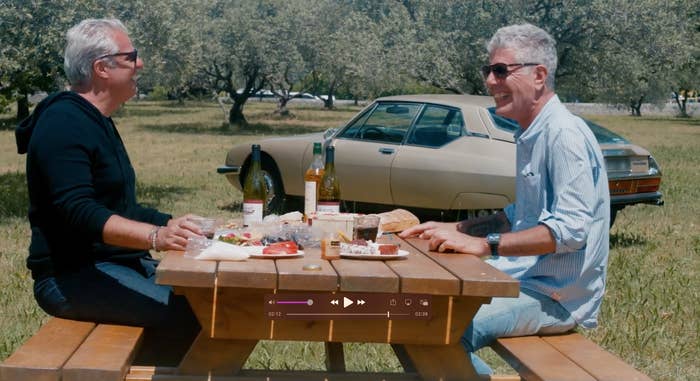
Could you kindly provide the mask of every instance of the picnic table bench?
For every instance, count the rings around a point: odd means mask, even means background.
[[[577,332],[564,333],[566,334],[547,336],[529,336],[497,339],[491,347],[513,367],[525,381],[652,381],[649,377],[638,371],[616,356],[600,347]]]
[[[143,328],[78,321],[56,318],[51,318],[35,334],[0,365],[0,381],[86,381],[90,380],[111,381],[121,381],[125,379],[142,338]]]

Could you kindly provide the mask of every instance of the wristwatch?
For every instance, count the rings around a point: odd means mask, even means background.
[[[499,256],[498,251],[498,247],[500,243],[501,235],[498,233],[491,233],[487,235],[486,240],[491,250],[491,257],[494,258],[498,258]]]

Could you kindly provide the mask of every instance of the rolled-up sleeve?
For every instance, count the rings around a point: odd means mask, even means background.
[[[574,252],[581,249],[585,246],[593,217],[591,213],[594,209],[596,193],[594,185],[591,161],[584,139],[573,129],[563,129],[549,142],[552,149],[548,158],[548,176],[550,180],[552,189],[551,195],[552,201],[550,210],[543,210],[538,218],[538,223],[548,226],[555,239],[558,253]]]

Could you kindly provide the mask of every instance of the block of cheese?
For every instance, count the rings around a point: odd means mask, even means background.
[[[391,211],[377,214],[380,218],[380,230],[383,232],[399,232],[420,223],[419,219],[415,215],[408,211],[403,209],[396,209]]]

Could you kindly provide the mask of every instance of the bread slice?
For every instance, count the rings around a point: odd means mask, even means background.
[[[380,218],[380,230],[383,232],[399,232],[420,223],[419,219],[415,215],[408,211],[403,209],[396,209],[391,211],[377,214]]]

